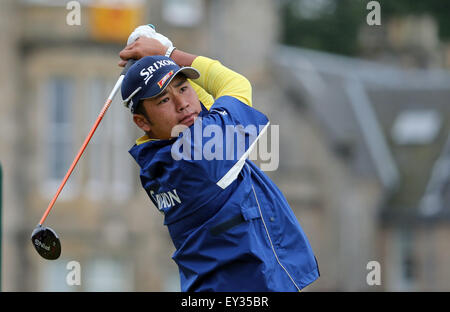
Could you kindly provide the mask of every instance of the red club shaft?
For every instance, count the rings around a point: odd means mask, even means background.
[[[106,112],[111,104],[115,95],[120,88],[125,75],[129,68],[134,64],[135,60],[130,59],[127,63],[109,96],[106,101],[94,124],[85,140],[63,180],[57,191],[43,215],[38,225],[42,225],[45,221],[56,201],[63,188],[83,153]]]
[[[41,219],[38,225],[42,225],[50,212],[57,199],[63,188],[78,162],[87,146],[98,126],[103,118],[104,115],[108,109],[112,101],[110,97],[105,103],[103,108],[85,140],[74,160],[72,164],[61,183],[57,191]]]

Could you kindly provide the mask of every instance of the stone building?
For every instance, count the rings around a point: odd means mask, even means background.
[[[0,91],[4,98],[0,106],[0,158],[4,171],[3,244],[3,290],[44,291],[48,290],[87,291],[127,290],[132,291],[170,291],[179,289],[177,267],[170,258],[174,249],[158,212],[140,186],[137,166],[127,152],[140,134],[118,97],[111,106],[46,222],[61,236],[62,258],[51,262],[41,259],[30,244],[29,238],[102,106],[121,70],[115,65],[128,33],[136,24],[153,23],[182,50],[218,59],[225,65],[246,76],[252,82],[254,107],[267,114],[272,124],[279,126],[279,157],[277,170],[267,172],[285,194],[316,252],[322,276],[307,291],[337,290],[342,291],[416,289],[432,289],[430,281],[442,275],[434,287],[441,289],[448,285],[444,265],[447,254],[441,245],[448,227],[444,224],[413,228],[418,233],[413,243],[388,214],[404,206],[400,194],[412,186],[403,183],[405,173],[417,160],[409,154],[407,145],[396,146],[389,133],[401,111],[420,107],[429,100],[441,121],[433,150],[418,175],[426,178],[432,167],[441,168],[448,156],[448,147],[442,148],[448,125],[448,110],[444,104],[448,96],[448,74],[444,72],[406,72],[387,66],[301,49],[293,49],[277,45],[280,28],[277,2],[269,0],[183,0],[128,1],[126,5],[112,8],[101,1],[81,0],[81,24],[69,26],[66,19],[70,11],[57,0],[5,0],[0,11],[0,43],[4,64],[0,76]],[[448,180],[436,174],[431,179],[422,179],[411,209],[415,208],[422,190],[434,198],[448,193]],[[382,286],[368,286],[366,279],[369,261],[379,261],[382,272]],[[69,286],[66,282],[69,261],[78,261],[81,266],[81,286]],[[412,283],[409,279],[410,254],[419,255],[413,260],[416,279]],[[425,244],[431,236],[435,245]],[[400,103],[391,111],[391,103]]]
[[[323,221],[321,215],[326,208],[316,182],[317,176],[303,150],[313,151],[314,144],[320,155],[324,144],[314,142],[320,138],[279,87],[275,85],[271,75],[270,60],[279,29],[276,3],[271,1],[246,2],[230,1],[185,1],[181,7],[177,1],[138,1],[131,6],[108,12],[108,7],[96,7],[94,1],[81,1],[81,25],[68,26],[66,18],[70,10],[54,1],[31,1],[6,1],[2,6],[2,24],[7,31],[1,37],[7,68],[1,75],[7,100],[2,105],[2,161],[5,171],[5,205],[3,283],[5,290],[138,290],[153,291],[178,289],[178,273],[175,264],[169,260],[173,249],[161,217],[139,185],[137,167],[127,152],[139,134],[118,99],[112,105],[45,223],[61,235],[63,252],[61,258],[52,262],[45,261],[36,254],[29,241],[30,234],[57,188],[75,154],[89,130],[120,70],[117,66],[117,54],[124,45],[123,31],[112,30],[101,23],[111,24],[111,28],[130,27],[116,22],[115,17],[126,16],[138,25],[151,21],[179,47],[187,51],[220,59],[224,64],[248,77],[252,81],[255,106],[268,114],[275,125],[280,125],[280,152],[279,169],[269,173],[285,192],[320,258],[327,248],[320,246],[327,236],[321,229]],[[68,286],[65,280],[68,270],[65,265],[74,260],[81,264],[81,286]]]

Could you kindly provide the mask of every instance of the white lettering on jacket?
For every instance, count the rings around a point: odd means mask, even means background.
[[[176,189],[174,189],[171,191],[158,193],[156,194],[152,191],[150,191],[150,194],[153,198],[157,204],[157,209],[162,210],[165,208],[170,208],[176,205],[176,202],[180,204],[181,204],[181,200],[178,195]]]

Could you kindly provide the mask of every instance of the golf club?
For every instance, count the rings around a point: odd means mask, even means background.
[[[48,227],[44,227],[43,224],[50,212],[63,188],[83,153],[106,112],[111,104],[117,92],[120,88],[125,75],[128,70],[135,61],[136,60],[129,60],[126,65],[116,83],[105,103],[94,124],[85,140],[63,180],[36,228],[32,231],[31,240],[33,245],[38,253],[45,259],[52,260],[59,258],[61,251],[61,245],[60,240],[55,231]]]

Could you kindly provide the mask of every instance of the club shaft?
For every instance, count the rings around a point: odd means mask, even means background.
[[[56,201],[63,188],[78,162],[91,139],[106,112],[110,106],[115,95],[120,87],[124,77],[124,75],[121,75],[115,85],[111,93],[105,103],[94,124],[84,142],[75,158],[72,163],[57,191],[43,215],[38,225],[42,225],[45,221]]]

